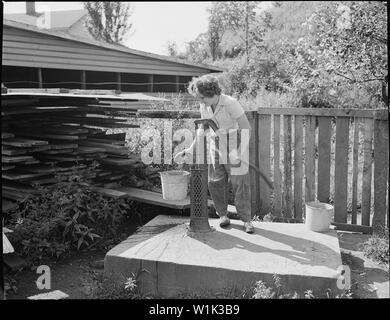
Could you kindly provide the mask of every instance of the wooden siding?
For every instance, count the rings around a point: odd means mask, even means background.
[[[61,38],[41,33],[11,27],[3,25],[3,52],[2,57],[4,66],[19,66],[41,68],[68,69],[93,71],[152,74],[169,75],[196,76],[208,73],[214,71],[205,68],[181,64],[152,58],[134,54],[117,51],[88,44]]]

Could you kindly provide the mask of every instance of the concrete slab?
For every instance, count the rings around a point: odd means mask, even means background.
[[[342,264],[337,234],[335,230],[324,233],[317,233],[306,229],[304,224],[273,223],[267,222],[254,222],[255,234],[245,234],[242,221],[231,220],[231,225],[224,229],[219,227],[217,219],[209,219],[210,224],[216,230],[208,233],[192,233],[188,231],[189,217],[165,216],[159,215],[127,239],[109,251],[105,257],[105,274],[123,279],[135,275],[142,292],[171,297],[183,292],[217,291],[228,288],[243,288],[254,285],[255,281],[262,280],[268,285],[274,284],[273,275],[278,274],[288,290],[302,292],[309,289],[322,294],[329,288],[334,292],[340,292],[337,287],[338,269]]]
[[[69,297],[70,296],[60,290],[56,290],[54,291],[46,292],[44,293],[28,297],[27,299],[32,300],[56,300],[65,299]]]

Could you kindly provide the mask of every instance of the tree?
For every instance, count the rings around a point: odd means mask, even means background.
[[[216,11],[218,8],[214,3],[211,8],[207,9],[209,14],[208,33],[208,42],[213,62],[218,59],[221,55],[220,45],[224,31],[224,25],[220,15]]]
[[[178,50],[176,42],[172,41],[168,41],[166,44],[166,49],[168,53],[168,55],[174,57],[178,56]]]
[[[221,34],[230,29],[235,32],[236,36],[240,38],[243,43],[244,50],[247,56],[247,61],[249,58],[250,40],[252,29],[256,16],[256,11],[259,1],[222,1],[220,2],[214,2],[211,9],[209,10],[210,14],[209,23],[209,30],[213,32],[213,35],[218,34],[218,38],[222,41]]]
[[[132,23],[130,22],[130,18],[133,12],[132,7],[125,2],[104,2],[84,2],[84,7],[88,13],[88,17],[86,21],[86,26],[89,32],[95,39],[104,41],[110,43],[120,43],[124,41],[132,27]]]
[[[206,33],[200,33],[195,40],[187,42],[185,51],[182,55],[187,59],[196,63],[208,63],[211,55],[210,52],[209,41],[208,34]]]

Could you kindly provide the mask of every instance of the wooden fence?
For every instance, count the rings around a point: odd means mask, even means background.
[[[316,200],[334,205],[334,224],[338,229],[368,233],[372,233],[373,229],[382,227],[389,224],[388,199],[388,167],[389,163],[388,132],[388,110],[285,108],[259,108],[258,111],[246,111],[247,116],[251,124],[252,130],[249,153],[250,161],[269,177],[275,186],[272,191],[254,169],[250,169],[252,214],[262,217],[270,212],[279,221],[303,222],[305,214],[305,202]],[[138,115],[148,118],[200,118],[200,113],[195,111],[142,110]]]
[[[372,227],[378,228],[388,222],[388,136],[388,110],[382,110],[269,108],[260,108],[256,111],[246,112],[252,127],[250,147],[250,161],[257,166],[274,182],[274,191],[270,189],[255,170],[250,169],[252,197],[252,212],[262,216],[269,213],[282,220],[303,221],[305,202],[316,200],[334,204],[334,224],[340,229],[372,233]],[[348,211],[348,198],[351,205]],[[361,193],[360,204],[358,197]]]

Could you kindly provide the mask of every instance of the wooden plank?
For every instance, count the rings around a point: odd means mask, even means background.
[[[345,223],[340,223],[332,222],[331,225],[335,226],[337,231],[338,230],[343,231],[358,232],[366,234],[372,234],[373,230],[372,231],[372,227],[369,226],[357,225]]]
[[[12,138],[1,142],[3,143],[1,144],[5,145],[19,147],[28,147],[44,145],[48,145],[48,141],[38,140],[27,139],[19,138]]]
[[[2,188],[5,189],[12,191],[13,190],[19,192],[21,192],[33,194],[39,194],[42,192],[34,188],[27,184],[16,182],[15,181],[3,180],[2,183]]]
[[[35,159],[31,156],[24,156],[14,157],[2,156],[2,163],[17,163],[29,161]]]
[[[13,138],[14,136],[14,134],[12,133],[2,132],[1,135],[2,140],[10,138]]]
[[[15,166],[13,165],[2,165],[2,171],[5,171],[10,170],[15,168]]]
[[[91,147],[83,146],[79,146],[77,150],[75,151],[81,154],[101,153],[107,151],[103,148]]]
[[[293,200],[292,193],[292,174],[291,170],[292,164],[292,155],[291,151],[292,139],[291,115],[283,115],[284,129],[284,175],[283,198],[283,210],[284,216],[289,218],[293,216],[292,211],[293,203],[292,205]]]
[[[352,210],[351,223],[356,225],[357,221],[357,201],[358,201],[357,197],[358,193],[357,188],[358,184],[359,150],[359,126],[360,122],[359,118],[355,117],[354,120],[354,127],[353,150],[353,157],[352,180]]]
[[[42,151],[42,154],[68,154],[73,152],[75,150],[73,149],[58,149],[54,150],[50,150]]]
[[[249,161],[257,167],[258,167],[258,159],[257,154],[258,156],[258,117],[256,114],[252,114],[247,116],[250,123],[251,129],[251,133],[249,147]],[[249,171],[250,176],[251,192],[251,213],[252,217],[258,213],[258,193],[259,195],[258,188],[258,183],[259,179],[258,174],[252,167]],[[155,169],[158,170],[158,168]]]
[[[388,118],[388,111],[385,109],[344,109],[322,108],[265,108],[261,107],[256,111],[260,114],[265,115],[275,114],[284,115],[294,115],[311,116],[315,116],[322,117],[320,116],[333,117],[344,117],[351,118],[349,117],[371,118],[387,120]]]
[[[330,199],[330,172],[331,150],[331,117],[318,117],[319,125],[318,151],[318,176],[317,193],[317,197],[320,202],[329,203]]]
[[[382,231],[385,226],[386,214],[387,212],[387,219],[389,219],[388,214],[388,201],[386,201],[386,196],[388,196],[388,190],[389,146],[389,140],[388,121],[381,121],[375,120],[374,139],[374,162],[375,160],[374,169],[374,214],[372,224],[375,232],[378,231]]]
[[[51,146],[49,145],[43,145],[41,146],[34,146],[30,148],[27,148],[27,151],[30,152],[39,152],[49,150],[51,149]]]
[[[137,113],[137,117],[140,118],[200,118],[200,113],[197,111],[174,110],[139,110]]]
[[[364,119],[364,126],[363,135],[364,139],[363,146],[363,162],[362,195],[362,217],[361,224],[368,226],[370,225],[371,201],[371,197],[372,169],[372,155],[373,151],[372,149],[373,127],[373,119]]]
[[[2,152],[3,154],[8,156],[19,155],[26,154],[28,150],[20,148],[18,149],[14,149],[2,147]]]
[[[96,142],[93,142],[88,139],[89,140],[81,141],[79,142],[79,146],[94,147],[101,148],[105,150],[106,152],[113,153],[120,155],[127,155],[128,153],[128,149],[125,147],[109,144],[100,143]]]
[[[258,134],[259,140],[259,168],[265,175],[269,177],[270,173],[270,130],[271,116],[259,116]],[[259,205],[260,215],[263,216],[269,213],[271,208],[270,203],[270,189],[268,185],[264,181],[261,177],[259,180]]]
[[[55,156],[57,155],[42,155],[41,157],[45,159],[52,160],[65,161],[79,161],[84,160],[84,158],[79,156],[67,155]]]
[[[340,117],[336,119],[336,135],[335,158],[335,185],[334,189],[335,194],[334,205],[334,221],[341,223],[347,223],[347,204],[348,172],[348,164],[349,130],[349,119]]]
[[[124,187],[120,187],[115,190],[125,193],[129,196],[129,199],[137,201],[154,205],[172,208],[177,209],[185,209],[190,208],[190,197],[188,196],[183,200],[166,200],[162,198],[162,194],[160,193],[134,188]]]
[[[39,185],[42,185],[58,183],[58,179],[57,179],[53,177],[48,177],[50,178],[33,179],[30,180],[30,184],[31,183]]]
[[[120,141],[108,139],[104,139],[92,138],[88,137],[87,141],[99,143],[108,144],[124,146],[126,143],[126,141]]]
[[[11,110],[2,110],[1,113],[2,116],[13,115],[34,114],[40,113],[55,112],[67,112],[70,110],[76,110],[79,108],[75,107],[62,107],[50,108],[50,109],[38,107],[33,107],[35,108],[28,108],[18,109],[14,108]]]
[[[46,174],[50,173],[54,173],[56,170],[56,168],[54,167],[42,165],[31,165],[27,166],[18,166],[18,168],[24,171],[30,172],[41,173],[46,173]]]
[[[72,149],[70,148],[74,149],[78,147],[78,144],[74,143],[69,143],[67,144],[50,144],[51,149],[55,150],[58,149]]]
[[[295,116],[294,148],[294,217],[298,219],[302,219],[303,211],[303,196],[302,192],[303,174],[303,116]]]
[[[2,172],[2,178],[4,179],[21,181],[30,180],[28,179],[39,177],[46,175],[46,173],[25,173],[17,171],[18,172],[12,172],[8,171],[6,172]]]
[[[280,133],[281,135],[280,128],[280,115],[274,115],[274,188],[273,211],[273,216],[281,216],[282,214],[281,209],[282,211],[282,187],[281,189],[282,181],[282,176],[280,168]]]
[[[110,134],[103,133],[99,133],[94,136],[94,138],[107,140],[120,141],[124,141],[126,138],[126,133],[124,132],[120,133]]]
[[[116,123],[96,123],[96,122],[92,124],[93,123],[89,123],[80,121],[79,123],[87,124],[86,125],[87,127],[90,126],[102,128],[111,128],[115,129],[126,128],[141,128],[139,127],[141,126],[132,124],[115,122]]]
[[[306,116],[305,119],[305,173],[306,177],[305,184],[305,202],[314,201],[315,199],[315,130],[316,120],[315,116]]]
[[[137,161],[136,160],[128,159],[119,159],[111,158],[108,158],[98,161],[103,164],[105,164],[117,166],[131,166],[137,163]]]
[[[31,196],[29,195],[31,194],[21,192],[17,192],[14,190],[2,189],[2,197],[3,197],[10,200],[19,201],[24,201]]]
[[[84,128],[80,128],[68,126],[49,126],[47,127],[42,127],[41,126],[40,131],[47,133],[62,133],[72,135],[84,134],[89,132],[88,129]]]
[[[72,135],[65,135],[49,134],[37,133],[29,132],[27,133],[19,133],[20,136],[25,137],[33,137],[49,139],[73,141],[86,139],[86,136]]]

